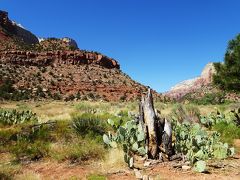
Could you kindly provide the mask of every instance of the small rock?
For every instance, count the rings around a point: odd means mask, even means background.
[[[141,179],[145,180],[149,180],[149,176],[147,175],[143,175],[143,178]]]
[[[149,176],[149,180],[153,180],[155,179],[151,176]],[[160,179],[159,177],[158,179]]]
[[[151,165],[151,161],[145,161],[144,166],[145,167],[149,167]]]
[[[142,179],[143,177],[140,171],[136,169],[134,169],[136,179]]]
[[[182,168],[183,170],[187,170],[191,169],[191,166],[183,165]]]

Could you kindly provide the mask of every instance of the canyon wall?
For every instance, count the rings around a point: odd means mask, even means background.
[[[4,51],[0,52],[0,63],[8,63],[21,65],[38,66],[45,66],[63,64],[81,65],[85,64],[90,65],[88,64],[93,64],[101,66],[109,69],[113,68],[120,69],[120,65],[117,61],[107,57],[100,54],[88,52],[84,52],[80,50],[77,50],[73,51],[52,51],[44,52],[22,51]]]

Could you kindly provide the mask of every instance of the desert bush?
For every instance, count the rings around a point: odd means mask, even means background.
[[[45,98],[46,96],[44,92],[43,93],[43,89],[39,84],[37,87],[36,95],[41,98]]]
[[[11,81],[13,80],[7,79],[5,80],[4,80],[2,84],[0,86],[0,97],[4,99],[11,99],[11,92],[12,94],[15,90],[13,87],[13,83],[15,82]]]
[[[122,95],[119,100],[122,101],[126,101],[127,97],[126,95]]]
[[[43,157],[47,156],[49,149],[49,142],[44,141],[40,140],[39,140],[32,142],[31,142],[27,140],[23,139],[17,141],[15,145],[10,148],[10,152],[15,155],[17,161],[33,160],[37,160]]]
[[[58,120],[55,125],[53,131],[51,131],[51,136],[54,142],[66,141],[70,141],[70,143],[73,138],[75,134],[74,128],[73,130],[71,123],[73,123],[65,120]]]
[[[61,100],[62,99],[62,95],[61,97],[60,93],[56,92],[58,93],[54,93],[52,96],[53,99],[56,100]]]
[[[13,87],[14,83],[15,82],[10,79],[5,79],[7,80],[3,80],[2,84],[0,86],[0,99],[11,100],[12,100],[16,101],[29,99],[31,97],[31,93],[30,90],[26,89],[21,89],[17,90]]]
[[[17,127],[13,127],[15,128],[2,128],[0,131],[0,152],[4,152],[6,148],[7,142],[8,144],[11,140],[11,139],[14,135],[19,133],[21,129]]]
[[[68,101],[73,101],[75,98],[76,97],[72,94],[71,94],[63,100]]]
[[[197,98],[193,99],[191,99],[191,102],[199,105],[207,105],[211,104],[214,105],[218,104],[222,104],[228,101],[225,100],[225,94],[224,92],[220,92],[218,93],[209,93],[205,94],[202,98],[198,99],[199,98],[195,99]]]
[[[93,135],[103,135],[107,130],[108,129],[107,120],[109,116],[107,115],[97,115],[88,113],[84,113],[84,114],[74,116],[72,125],[76,132],[83,136],[88,134],[90,133]]]

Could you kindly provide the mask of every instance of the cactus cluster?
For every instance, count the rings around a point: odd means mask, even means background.
[[[235,122],[237,125],[237,119],[238,115],[237,111],[232,111],[224,114],[224,113],[218,111],[216,112],[212,112],[207,116],[201,116],[200,120],[201,124],[208,128],[213,128],[211,127],[221,122],[224,122],[228,124],[231,123]]]
[[[33,113],[30,111],[18,111],[14,109],[15,110],[6,110],[0,109],[0,124],[6,125],[10,125],[19,124],[31,121],[33,122],[37,122],[38,120],[38,119],[35,113]]]
[[[175,142],[175,149],[176,153],[183,153],[190,162],[196,166],[196,169],[204,169],[197,166],[201,166],[205,165],[203,161],[210,159],[223,159],[233,155],[234,153],[234,148],[229,148],[228,144],[226,143],[222,143],[220,140],[220,134],[217,132],[212,131],[208,131],[201,127],[200,124],[196,123],[197,124],[184,123],[180,124],[180,123],[176,121],[172,124],[174,124],[174,135],[176,139]]]
[[[143,130],[141,125],[136,121],[132,120],[127,122],[123,125],[119,125],[119,122],[114,121],[110,119],[109,118],[108,122],[112,127],[116,128],[116,133],[112,135],[109,131],[108,135],[104,134],[103,137],[104,142],[111,147],[116,148],[117,144],[121,144],[124,152],[125,153],[124,158],[125,162],[128,163],[129,167],[133,167],[134,158],[133,155],[135,154],[141,156],[143,156],[147,154],[147,149],[145,143],[145,134]]]

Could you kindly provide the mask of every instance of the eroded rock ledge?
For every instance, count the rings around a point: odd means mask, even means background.
[[[4,63],[4,64],[8,63],[20,65],[39,66],[45,66],[63,64],[81,65],[85,64],[94,64],[99,65],[106,68],[111,69],[113,68],[120,69],[120,67],[119,63],[115,60],[107,57],[98,53],[86,52],[80,50],[76,50],[74,51],[51,51],[45,52],[23,51],[4,51],[0,52],[0,63]]]

